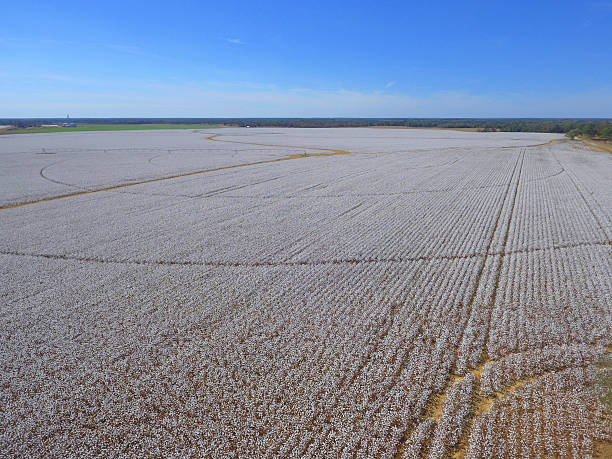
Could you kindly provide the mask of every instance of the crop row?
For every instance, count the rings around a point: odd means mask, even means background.
[[[393,457],[445,457],[460,451],[471,457],[591,455],[594,443],[607,439],[605,411],[591,390],[600,374],[593,366],[610,345],[612,292],[610,247],[606,229],[605,192],[589,195],[588,167],[573,160],[574,150],[540,148],[500,149],[449,144],[432,152],[390,142],[378,152],[376,139],[366,139],[360,153],[334,157],[297,159],[130,187],[130,193],[106,192],[1,211],[0,272],[4,307],[0,313],[0,448],[10,456],[45,455],[140,455],[222,457]],[[360,139],[339,139],[335,148],[358,146]],[[331,139],[319,138],[308,145],[329,146]],[[262,144],[275,136],[262,131]]]

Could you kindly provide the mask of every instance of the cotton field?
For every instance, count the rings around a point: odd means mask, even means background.
[[[394,458],[605,457],[612,441],[612,412],[603,400],[610,374],[612,335],[612,157],[556,135],[404,129],[227,129],[0,135],[0,457],[231,457]]]

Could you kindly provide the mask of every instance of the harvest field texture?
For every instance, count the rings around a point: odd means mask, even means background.
[[[346,128],[331,129],[229,128],[219,129],[0,135],[0,455],[7,457],[261,457],[420,458],[606,457],[612,438],[612,416],[609,392],[612,328],[612,156],[556,134],[459,132],[442,130]]]
[[[222,126],[210,124],[104,124],[83,123],[73,126],[65,127],[58,124],[51,127],[45,127],[35,126],[24,128],[15,128],[11,126],[6,126],[7,129],[3,130],[2,134],[45,133],[79,132],[100,131],[144,130],[181,129],[208,129]],[[3,126],[0,126],[1,131]]]

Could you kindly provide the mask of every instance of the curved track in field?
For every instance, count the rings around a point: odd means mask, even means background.
[[[308,151],[316,151],[317,153],[296,154],[268,160],[257,161],[197,170],[182,173],[119,184],[106,187],[91,189],[80,185],[64,182],[50,177],[45,173],[46,169],[63,161],[56,162],[45,166],[40,170],[40,175],[43,179],[53,183],[77,189],[78,191],[63,194],[4,206],[0,206],[0,210],[12,209],[56,200],[110,191],[123,190],[131,187],[209,173],[238,168],[311,157],[321,157],[352,154],[346,150],[330,148],[261,143],[232,140],[227,140],[218,138],[222,134],[214,134],[206,137],[206,140],[218,142],[260,146],[271,148],[278,148],[301,149]],[[426,192],[449,191],[447,190],[411,190],[393,194],[408,194]],[[534,147],[548,145],[560,140],[556,139],[547,143],[527,146]],[[148,161],[167,154],[167,152],[151,157]],[[444,163],[423,167],[436,167],[448,164]],[[447,163],[453,164],[460,158],[454,158]],[[517,148],[512,146],[500,148]]]
[[[184,173],[132,182],[95,189],[89,189],[36,200],[3,206],[0,206],[0,210],[12,209],[35,204],[90,194],[118,190],[134,186],[158,182],[208,173],[237,168],[277,162],[311,157],[315,156],[318,157],[350,154],[350,152],[344,150],[302,146],[274,145],[236,141],[232,141],[216,139],[220,134],[215,134],[206,138],[206,140],[233,143],[237,143],[270,147],[275,148],[297,148],[307,150],[314,150],[328,153],[307,153],[296,155],[292,155],[274,159],[251,162],[194,171]],[[41,177],[55,183],[60,183],[45,176],[41,170]],[[74,187],[77,185],[65,184],[61,184]]]

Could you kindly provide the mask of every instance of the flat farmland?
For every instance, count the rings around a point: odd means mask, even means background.
[[[224,129],[0,135],[0,450],[5,457],[66,457],[70,456],[431,458],[454,457],[604,457],[612,437],[609,389],[612,333],[612,156],[557,135],[406,129]]]

